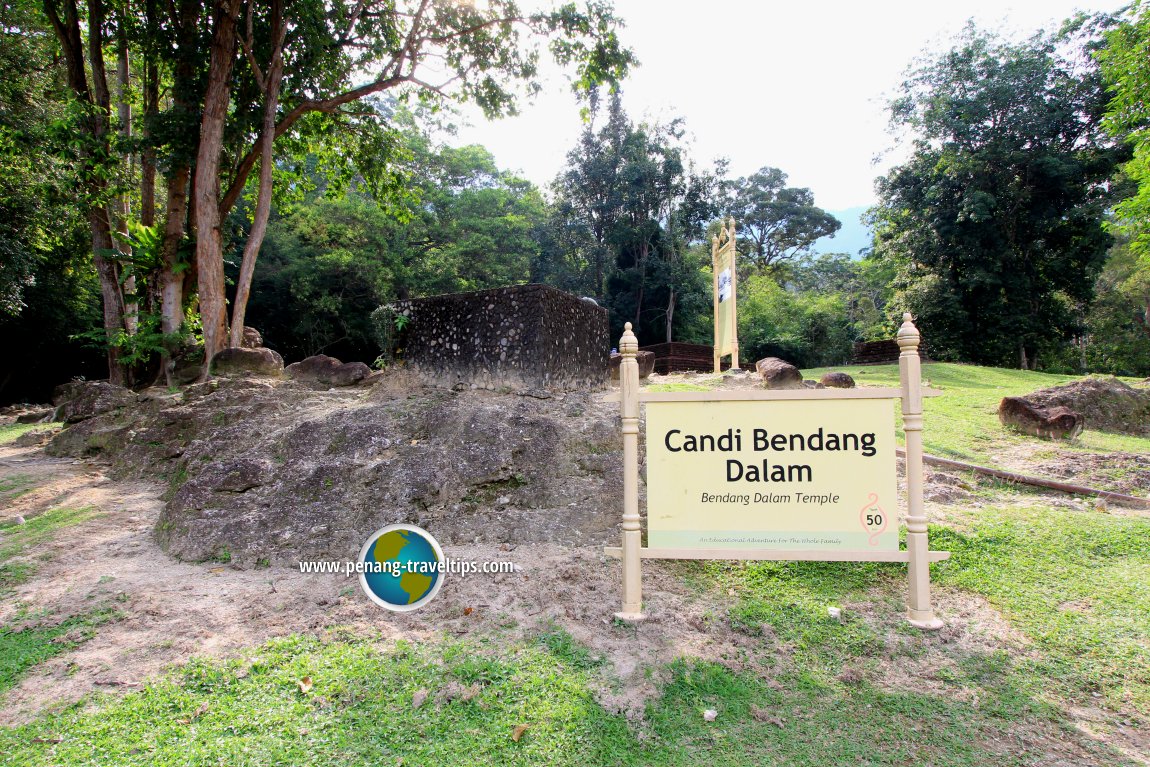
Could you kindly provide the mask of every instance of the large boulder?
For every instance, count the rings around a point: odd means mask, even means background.
[[[371,368],[362,362],[342,363],[339,359],[320,354],[312,356],[287,366],[285,372],[294,380],[308,381],[330,386],[348,386],[358,383],[372,374]]]
[[[137,396],[126,388],[104,381],[91,381],[72,389],[72,398],[62,404],[59,418],[67,423],[75,423],[125,407],[133,405],[137,402]]]
[[[756,370],[763,380],[765,389],[795,389],[802,388],[803,378],[797,367],[777,357],[769,357],[759,360],[756,364]]]
[[[1025,397],[1029,402],[1042,407],[1064,407],[1083,416],[1091,429],[1146,437],[1150,437],[1150,390],[1134,388],[1115,378],[1109,377],[1091,377],[1067,384],[1037,391]]]
[[[654,370],[656,357],[655,352],[639,350],[636,354],[636,359],[639,369],[639,375],[640,379],[647,379]],[[623,358],[621,354],[616,352],[611,354],[609,361],[609,368],[610,376],[613,381],[619,380],[619,373],[621,362]]]
[[[825,388],[855,388],[856,384],[852,376],[846,373],[840,372],[828,372],[821,377],[820,382]]]
[[[212,373],[216,375],[241,375],[278,376],[284,371],[284,365],[282,357],[275,351],[265,347],[251,348],[234,347],[225,349],[217,354],[212,360]]]
[[[1024,398],[1016,397],[1006,397],[1000,403],[998,412],[1000,421],[1006,426],[1026,434],[1046,439],[1072,439],[1081,433],[1085,425],[1085,420],[1082,414],[1074,412],[1067,408],[1057,406],[1048,408],[1037,405]]]

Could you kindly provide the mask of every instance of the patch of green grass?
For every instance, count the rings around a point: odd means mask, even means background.
[[[16,474],[0,478],[0,501],[9,502],[31,491],[33,488],[34,479],[30,475]]]
[[[1082,377],[946,363],[929,363],[922,366],[924,382],[944,393],[924,400],[924,445],[927,453],[963,461],[984,462],[991,459],[994,452],[1014,447],[1048,449],[1051,443],[1015,433],[1002,427],[996,414],[1002,397],[1026,395],[1039,389],[1070,383]],[[1150,439],[1087,430],[1073,443],[1057,443],[1059,447],[1097,452],[1118,451],[1141,453],[1150,452]],[[898,365],[891,365],[833,368],[850,374],[858,385],[899,386]],[[816,379],[832,368],[803,371],[805,378]]]
[[[7,691],[32,667],[54,656],[74,648],[94,636],[96,628],[115,617],[115,613],[106,610],[72,617],[54,625],[44,626],[30,626],[17,631],[10,627],[0,627],[0,693]]]
[[[331,642],[295,637],[267,644],[250,663],[193,661],[175,677],[149,684],[144,690],[119,699],[105,698],[97,709],[80,705],[20,727],[0,730],[0,749],[14,764],[133,765],[317,765],[379,764],[440,765],[595,765],[635,763],[638,746],[622,717],[605,713],[589,692],[585,673],[548,650],[546,642],[523,646],[483,643],[421,646],[402,644],[384,650],[367,640],[347,637]],[[414,702],[419,691],[427,692],[427,700],[417,707]],[[512,736],[519,725],[528,725],[517,742]],[[304,693],[299,682],[307,677],[313,685]]]
[[[708,563],[706,567],[721,589],[734,589],[740,599],[730,611],[729,620],[734,629],[753,636],[766,636],[787,644],[807,674],[826,680],[833,679],[847,662],[876,656],[883,648],[882,638],[874,628],[847,610],[840,621],[830,617],[828,610],[895,578],[905,570],[897,565],[874,563],[795,562]]]
[[[327,639],[289,637],[253,650],[246,659],[223,662],[195,660],[176,674],[122,697],[105,696],[0,732],[0,750],[18,764],[133,765],[279,765],[416,764],[425,767],[464,765],[587,765],[682,766],[702,764],[753,765],[926,764],[964,766],[1037,764],[1050,741],[1015,736],[1018,723],[1063,737],[1046,706],[1015,687],[1010,660],[999,653],[970,658],[953,670],[957,681],[975,680],[998,693],[974,703],[949,696],[883,690],[864,679],[848,683],[809,672],[801,662],[771,681],[704,661],[674,661],[660,695],[647,706],[647,723],[633,731],[624,716],[605,712],[589,691],[600,662],[563,631],[551,625],[526,644],[489,638],[446,643],[398,644],[388,649],[344,631]],[[1129,764],[1118,755],[1082,737],[1080,745],[1101,755],[1094,763]],[[834,574],[808,573],[817,591]],[[704,722],[705,708],[718,711],[716,722]],[[525,724],[518,742],[512,735]]]
[[[694,383],[666,383],[652,384],[644,387],[644,391],[651,392],[690,392],[711,391],[713,387],[703,385]]]
[[[30,519],[24,524],[9,523],[0,525],[0,532],[4,532],[0,543],[0,563],[24,553],[29,549],[50,540],[56,531],[62,528],[78,524],[92,517],[95,512],[94,507],[71,508],[67,507],[57,507]]]
[[[42,424],[17,424],[0,425],[0,444],[5,444],[13,442],[19,437],[26,433],[37,430],[52,430],[60,428],[59,424],[54,425]]]
[[[13,591],[14,587],[27,582],[35,572],[35,567],[29,562],[7,562],[0,565],[0,597],[5,596]]]
[[[831,765],[888,765],[917,764],[943,766],[1023,765],[1043,763],[1050,757],[1046,745],[1036,738],[1017,739],[1011,728],[1018,722],[1054,730],[1041,713],[1031,713],[1029,700],[1019,695],[1025,706],[1010,713],[1009,719],[987,706],[927,693],[887,691],[863,681],[856,684],[829,683],[797,673],[780,676],[774,686],[744,673],[734,673],[720,665],[704,662],[678,661],[672,664],[672,677],[661,698],[647,710],[655,740],[641,765],[719,764],[726,765],[776,765],[820,767]],[[1098,763],[1118,765],[1131,763],[1102,745],[1083,743],[1099,755]],[[718,712],[715,723],[706,723],[702,713],[709,708]]]
[[[1150,716],[1150,652],[1147,648],[1150,621],[1150,520],[1136,517],[1117,517],[1090,512],[1036,506],[1029,508],[982,508],[969,531],[962,533],[941,527],[931,529],[932,547],[953,552],[951,559],[933,566],[936,581],[984,595],[1041,650],[1040,657],[1023,661],[1034,681],[1052,688],[1061,697],[1096,705],[1099,699],[1112,709],[1130,707]]]

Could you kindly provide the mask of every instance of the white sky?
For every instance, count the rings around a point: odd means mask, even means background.
[[[945,50],[971,17],[983,28],[1001,29],[1022,38],[1062,20],[1076,11],[1114,11],[1126,4],[1120,0],[915,0],[759,2],[731,0],[615,0],[616,13],[628,23],[620,35],[642,63],[623,85],[624,105],[633,120],[683,116],[692,141],[690,155],[703,166],[723,155],[731,160],[731,176],[745,176],[768,164],[786,171],[791,185],[812,188],[818,206],[834,210],[874,203],[873,180],[899,159],[887,128],[886,104],[912,60],[925,50]],[[542,187],[554,180],[581,129],[578,106],[561,77],[553,77],[533,104],[525,105],[519,117],[488,123],[480,115],[449,143],[481,143],[494,153],[500,167],[520,171]]]

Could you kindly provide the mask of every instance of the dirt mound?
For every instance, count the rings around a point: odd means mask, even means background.
[[[616,407],[586,393],[549,396],[397,386],[318,391],[287,380],[217,380],[176,394],[155,393],[133,408],[101,415],[65,429],[53,439],[48,452],[73,457],[100,455],[118,477],[169,477],[170,489],[155,532],[166,552],[188,561],[223,560],[246,566],[311,558],[352,558],[371,532],[390,523],[412,523],[428,528],[442,543],[602,543],[615,538],[621,492],[621,447],[616,428]]]
[[[1043,408],[1064,407],[1082,414],[1085,418],[1087,429],[1120,433],[1144,437],[1150,436],[1150,390],[1134,389],[1116,378],[1092,377],[1064,385],[1041,390],[1026,396],[1026,400]]]

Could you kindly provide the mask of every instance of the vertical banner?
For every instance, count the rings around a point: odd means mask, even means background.
[[[736,298],[737,279],[736,274],[735,223],[732,217],[721,226],[720,233],[712,239],[712,246],[714,285],[714,341],[715,373],[720,372],[720,361],[723,356],[731,355],[731,367],[736,370],[739,366],[738,356]]]

